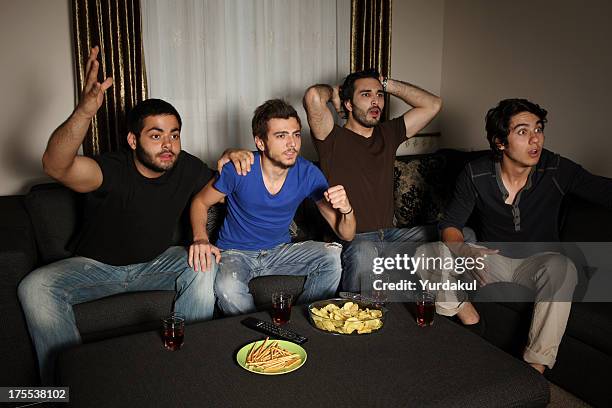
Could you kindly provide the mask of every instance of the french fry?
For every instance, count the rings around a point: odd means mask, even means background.
[[[277,372],[294,366],[300,363],[302,359],[299,354],[296,354],[284,349],[278,345],[278,341],[272,341],[268,344],[269,338],[266,338],[258,348],[256,343],[254,343],[246,357],[246,365],[248,369],[266,372]]]

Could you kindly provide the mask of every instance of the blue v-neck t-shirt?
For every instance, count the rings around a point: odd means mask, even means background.
[[[307,196],[316,202],[323,198],[323,194],[328,188],[328,184],[322,172],[308,160],[298,157],[295,165],[290,168],[285,181],[279,192],[273,195],[265,187],[262,173],[260,152],[254,152],[254,163],[246,176],[239,175],[231,162],[224,166],[219,177],[213,185],[216,189],[226,195],[227,214],[219,234],[217,245],[220,249],[255,250],[271,249],[281,244],[290,242],[289,226],[299,205]]]

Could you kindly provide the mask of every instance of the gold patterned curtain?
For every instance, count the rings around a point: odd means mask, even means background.
[[[390,76],[391,56],[391,18],[392,0],[352,0],[351,7],[351,54],[350,59],[352,72],[374,68],[384,77]],[[388,109],[384,109],[384,120],[388,117]],[[385,103],[390,102],[387,94]]]
[[[115,151],[121,146],[125,146],[127,133],[125,115],[136,103],[147,98],[147,87],[144,55],[142,42],[140,4],[139,0],[72,0],[72,16],[78,91],[83,88],[85,77],[85,65],[91,48],[96,45],[100,46],[99,59],[100,63],[99,82],[110,76],[114,79],[113,86],[106,91],[104,103],[93,120],[89,131],[83,143],[84,155],[93,156],[106,152]]]

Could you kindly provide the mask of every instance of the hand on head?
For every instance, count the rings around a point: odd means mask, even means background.
[[[341,118],[345,117],[344,109],[343,111],[340,95],[340,87],[341,86],[337,85],[333,87],[332,88],[332,96],[331,101],[336,111]]]

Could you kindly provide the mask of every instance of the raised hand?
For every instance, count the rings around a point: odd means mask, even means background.
[[[102,83],[98,82],[99,63],[97,59],[99,52],[99,47],[96,46],[91,49],[86,66],[85,73],[86,77],[85,82],[76,111],[81,115],[91,118],[94,116],[102,104],[105,91],[112,86],[113,82],[112,76],[107,78]]]
[[[348,199],[345,189],[342,185],[337,185],[330,188],[324,192],[324,197],[330,204],[334,209],[345,215],[350,213],[353,210]]]
[[[332,94],[331,101],[336,111],[341,118],[345,118],[345,113],[342,107],[342,105],[339,93],[340,92],[340,88],[337,84],[336,86],[332,87]]]

